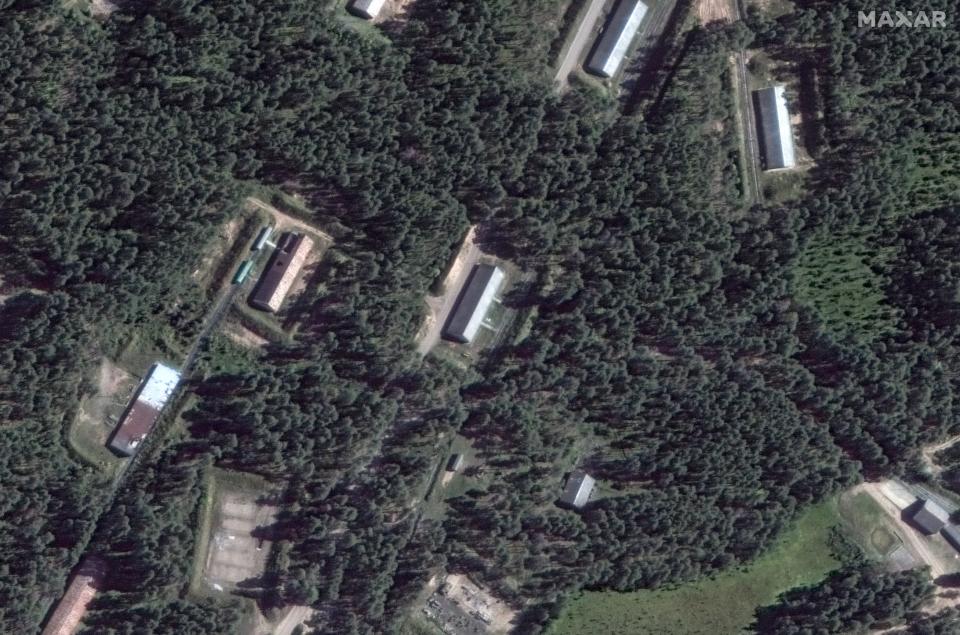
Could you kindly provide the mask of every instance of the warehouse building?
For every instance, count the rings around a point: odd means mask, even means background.
[[[41,635],[72,635],[78,628],[91,602],[102,587],[104,571],[102,562],[93,558],[89,558],[82,563],[73,576],[64,595],[42,631]]]
[[[448,338],[464,343],[472,342],[489,310],[499,289],[504,281],[504,274],[502,270],[495,266],[487,264],[480,264],[475,266],[458,301],[456,308],[446,327],[444,334]]]
[[[601,36],[586,66],[587,70],[602,77],[608,78],[614,76],[620,68],[631,44],[639,29],[647,10],[647,6],[640,0],[621,0]]]
[[[313,241],[303,234],[287,233],[282,236],[259,280],[250,300],[251,305],[262,310],[273,312],[278,311],[298,274],[305,263],[308,255],[313,246]]]
[[[464,455],[459,453],[455,453],[450,456],[446,467],[446,471],[451,472],[458,472],[462,468],[464,461]]]
[[[945,527],[949,519],[949,514],[940,506],[932,501],[928,500],[919,499],[910,509],[910,519],[913,525],[925,534],[931,535],[936,533]]]
[[[582,508],[589,500],[595,486],[595,481],[590,475],[583,471],[579,470],[571,473],[567,480],[564,491],[560,498],[560,502],[565,505],[578,509]]]
[[[385,0],[353,0],[350,6],[352,12],[362,17],[369,19],[373,19],[377,17],[385,4]]]
[[[136,398],[128,409],[124,417],[114,431],[108,447],[126,456],[132,455],[143,440],[148,435],[180,380],[179,372],[160,363],[156,363],[139,389]]]
[[[785,88],[782,84],[755,91],[754,96],[758,109],[758,116],[760,120],[760,135],[766,170],[788,169],[795,166],[795,154],[791,127],[785,94]]]
[[[947,541],[955,550],[960,551],[960,532],[955,525],[947,524],[942,528],[941,533]]]

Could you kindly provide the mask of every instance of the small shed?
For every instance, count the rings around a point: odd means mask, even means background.
[[[928,535],[932,535],[943,529],[949,520],[949,514],[941,506],[930,500],[918,499],[914,506],[910,520],[919,530]]]
[[[451,472],[458,472],[462,468],[464,461],[464,454],[456,453],[451,455],[449,459],[446,467],[446,471]]]
[[[349,7],[351,12],[367,19],[373,19],[377,17],[385,4],[386,0],[353,0]]]
[[[595,480],[588,474],[580,469],[570,474],[567,480],[564,491],[560,498],[560,502],[565,505],[578,509],[582,508],[589,500],[592,494],[595,484]]]

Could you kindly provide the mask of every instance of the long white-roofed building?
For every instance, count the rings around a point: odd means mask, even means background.
[[[765,170],[771,170],[792,168],[796,165],[792,132],[785,94],[785,87],[780,84],[755,91],[755,96],[760,122],[760,139],[764,156]]]
[[[587,70],[600,76],[609,78],[616,74],[620,68],[631,44],[639,29],[647,10],[647,5],[640,0],[620,0],[597,45],[586,66]]]
[[[443,333],[449,338],[464,343],[472,342],[489,310],[504,280],[504,272],[498,267],[487,264],[480,264],[475,266],[458,301],[456,308]]]
[[[359,15],[368,19],[373,19],[377,17],[385,4],[386,0],[353,0],[350,6],[351,11]]]
[[[596,483],[594,478],[582,470],[577,470],[570,474],[566,482],[565,488],[560,498],[560,502],[565,505],[578,509],[582,508],[589,501]]]

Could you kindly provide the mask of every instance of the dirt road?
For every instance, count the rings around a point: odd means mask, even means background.
[[[922,459],[928,470],[933,475],[938,475],[943,472],[943,468],[934,462],[934,456],[938,453],[956,444],[960,439],[960,435],[955,435],[942,442],[924,447],[921,453]]]
[[[461,288],[481,255],[480,249],[475,241],[475,227],[471,227],[464,239],[464,242],[444,282],[444,295],[439,297],[433,296],[427,298],[427,303],[430,309],[426,330],[418,342],[418,352],[424,357],[439,342],[443,328],[450,314]]]
[[[592,39],[597,22],[606,0],[585,0],[590,3],[576,29],[575,34],[559,66],[554,80],[558,83],[559,90],[564,90],[567,86],[569,76],[574,70],[583,56]]]
[[[319,229],[301,220],[283,212],[259,199],[255,197],[248,197],[246,200],[253,205],[270,213],[274,218],[277,228],[294,227],[307,231],[333,243],[333,238]]]

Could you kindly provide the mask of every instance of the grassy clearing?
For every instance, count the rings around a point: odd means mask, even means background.
[[[838,333],[849,334],[867,342],[895,329],[897,321],[895,310],[888,304],[883,288],[885,279],[875,271],[892,255],[890,250],[875,246],[870,235],[837,236],[822,234],[813,238],[802,253],[794,271],[796,298],[799,302],[815,308],[827,327]]]
[[[879,559],[889,556],[903,542],[891,526],[887,514],[873,498],[865,492],[841,494],[838,504],[838,510],[847,534],[857,542],[867,555]]]
[[[830,543],[831,531],[840,523],[835,500],[808,509],[768,552],[746,567],[672,589],[626,593],[606,592],[585,592],[572,601],[550,631],[551,635],[580,635],[584,633],[603,633],[607,635],[729,635],[741,633],[751,624],[756,609],[774,602],[779,594],[791,588],[816,583],[841,564],[833,555]]]

